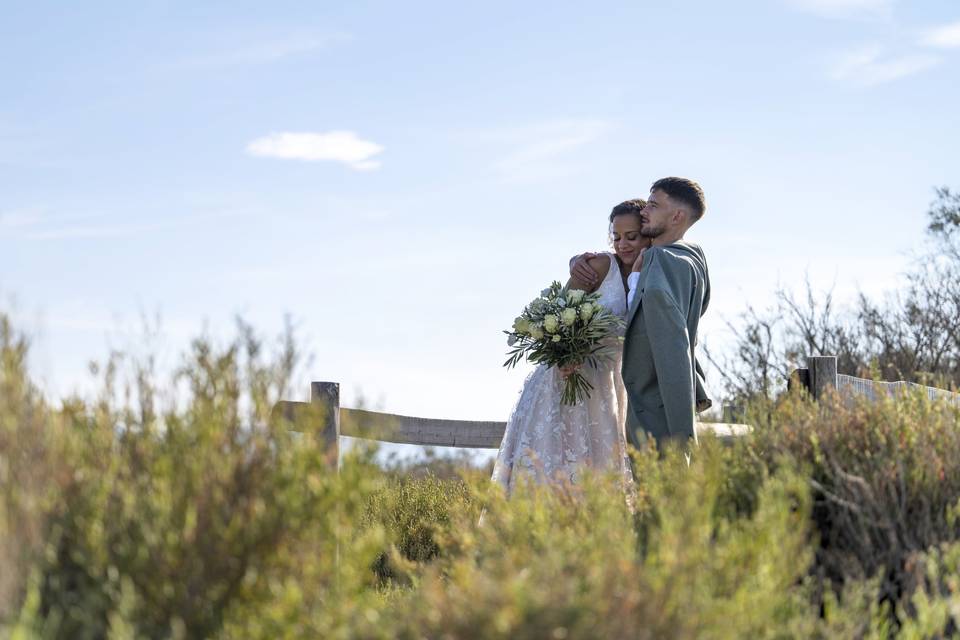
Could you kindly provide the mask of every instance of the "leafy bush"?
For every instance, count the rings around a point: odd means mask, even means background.
[[[819,536],[816,564],[822,575],[839,587],[845,582],[878,576],[876,600],[894,605],[909,600],[914,586],[912,566],[918,553],[960,539],[960,524],[954,515],[960,495],[960,410],[943,402],[931,402],[921,392],[896,400],[845,402],[835,397],[816,406],[796,396],[785,399],[770,415],[770,428],[762,429],[752,444],[754,454],[765,458],[772,469],[774,461],[787,456],[808,472],[814,498],[812,517]]]
[[[556,490],[528,486],[506,501],[492,491],[482,527],[464,516],[452,527],[446,553],[425,571],[416,588],[395,604],[400,637],[639,637],[662,638],[717,637],[768,637],[788,628],[800,629],[812,619],[801,582],[810,562],[806,525],[806,489],[801,479],[785,469],[762,484],[752,514],[734,517],[720,506],[722,481],[731,456],[716,445],[706,446],[689,467],[676,451],[661,462],[649,451],[637,459],[638,490],[636,515],[631,514],[615,478],[591,477],[580,486]]]
[[[278,559],[306,537],[325,539],[315,552],[334,558],[340,517],[348,517],[363,495],[359,481],[345,493],[318,438],[291,433],[291,425],[270,417],[270,409],[284,391],[296,360],[290,339],[274,361],[264,363],[259,340],[242,324],[239,337],[221,349],[202,339],[197,340],[170,388],[181,391],[161,399],[147,366],[132,362],[131,381],[118,383],[125,360],[117,355],[104,368],[102,392],[96,401],[72,400],[37,424],[24,420],[25,411],[37,406],[23,391],[18,404],[3,407],[4,433],[30,432],[28,439],[3,439],[5,468],[13,461],[15,472],[30,470],[22,461],[37,448],[55,447],[59,460],[46,466],[45,484],[33,493],[56,492],[58,500],[35,504],[33,520],[42,523],[44,552],[36,563],[30,617],[21,624],[47,637],[103,637],[119,625],[147,637],[176,636],[209,637],[222,628],[227,610],[264,594],[259,577],[276,566]],[[21,507],[26,495],[12,475],[4,484],[3,513]],[[4,359],[13,358],[18,350],[4,343]],[[26,591],[23,571],[18,574],[20,599]],[[16,377],[4,374],[5,387],[15,384]],[[16,392],[3,397],[17,401]]]
[[[960,543],[943,544],[924,554],[918,554],[911,565],[918,581],[918,588],[908,600],[899,604],[899,616],[904,622],[900,630],[903,637],[910,638],[938,638],[955,637],[960,631]]]
[[[396,553],[406,561],[417,563],[428,562],[440,554],[439,538],[450,533],[451,514],[476,519],[480,514],[479,506],[462,479],[441,480],[432,474],[420,477],[397,477],[371,496],[360,520],[361,527],[365,529],[377,524],[384,529],[389,546],[377,559],[373,569],[382,580],[399,578]]]
[[[636,490],[628,501],[616,479],[588,474],[576,487],[522,487],[508,501],[482,471],[454,473],[450,463],[439,464],[443,478],[421,469],[381,469],[367,452],[345,460],[336,472],[320,438],[270,415],[274,402],[286,394],[298,358],[289,336],[271,357],[246,325],[226,346],[197,339],[171,383],[158,385],[150,363],[116,356],[100,369],[101,389],[93,399],[70,398],[55,408],[44,400],[26,374],[27,341],[0,315],[0,637],[445,638],[639,637],[660,638],[805,637],[934,637],[955,632],[960,604],[958,517],[960,513],[960,434],[957,410],[919,397],[870,405],[814,404],[793,395],[755,414],[756,434],[729,447],[705,438],[689,465],[678,451],[641,451],[635,457]]]
[[[38,390],[28,378],[26,363],[29,347],[27,339],[15,330],[8,317],[0,313],[0,622],[16,613],[26,594],[26,585],[30,568],[42,552],[44,544],[44,513],[52,507],[58,481],[70,473],[59,464],[61,438],[55,436],[56,425]]]

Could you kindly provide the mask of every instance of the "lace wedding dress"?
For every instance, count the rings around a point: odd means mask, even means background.
[[[626,395],[621,376],[622,347],[617,346],[615,358],[601,361],[598,369],[585,365],[581,371],[593,386],[589,398],[574,406],[561,405],[561,397],[564,381],[557,368],[540,365],[526,379],[517,403],[508,420],[493,472],[493,480],[502,484],[509,494],[522,476],[540,483],[576,483],[579,475],[585,467],[601,472],[612,471],[622,476],[626,483],[633,479],[627,455],[625,437]],[[598,289],[601,304],[623,319],[627,309],[626,298],[617,261],[613,254],[607,254],[610,260],[608,273]]]

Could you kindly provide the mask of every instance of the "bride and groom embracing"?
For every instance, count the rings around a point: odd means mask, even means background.
[[[626,443],[638,448],[651,436],[661,448],[670,441],[696,442],[695,413],[711,406],[702,386],[702,375],[695,353],[699,320],[711,297],[706,259],[700,247],[684,240],[685,232],[705,214],[704,193],[695,181],[671,176],[653,182],[648,199],[629,200],[614,207],[609,216],[609,232],[614,253],[587,253],[571,259],[569,288],[599,294],[600,304],[624,320],[622,348],[615,349],[615,356],[593,367],[585,365],[577,368],[593,387],[589,397],[574,406],[560,402],[566,378],[575,368],[540,365],[528,376],[507,424],[493,471],[493,478],[509,492],[523,478],[549,483],[575,482],[583,469],[618,473],[627,483],[633,478]]]

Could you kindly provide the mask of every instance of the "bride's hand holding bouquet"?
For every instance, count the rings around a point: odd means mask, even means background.
[[[618,340],[617,331],[623,324],[622,320],[599,303],[600,295],[596,293],[590,294],[578,289],[566,289],[556,280],[527,306],[514,322],[512,330],[506,331],[508,344],[511,348],[504,366],[510,369],[524,359],[532,363],[558,367],[566,380],[561,402],[571,406],[582,401],[593,387],[579,370],[585,364],[596,367],[601,359],[613,357],[616,351],[610,344],[612,336]]]

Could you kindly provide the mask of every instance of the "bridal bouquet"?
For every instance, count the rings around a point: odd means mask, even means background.
[[[524,358],[533,363],[560,367],[588,363],[596,368],[599,359],[612,357],[610,338],[618,339],[616,331],[622,324],[622,320],[599,303],[599,293],[588,294],[581,290],[568,290],[555,280],[538,298],[529,303],[514,323],[511,331],[505,331],[510,349],[505,367],[512,368]],[[583,400],[593,387],[579,371],[575,371],[567,377],[561,401],[566,405],[573,405]]]

